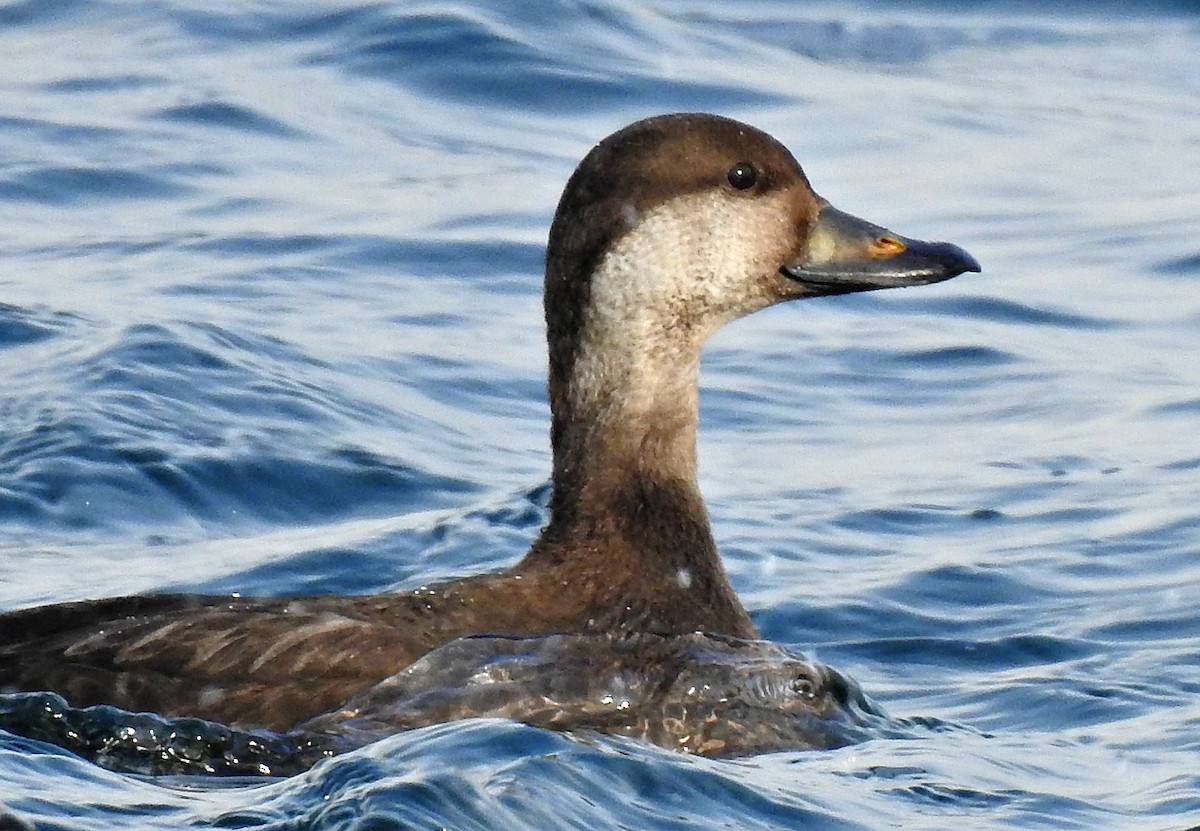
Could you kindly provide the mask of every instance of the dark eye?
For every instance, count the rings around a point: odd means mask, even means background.
[[[748,162],[739,162],[730,169],[727,176],[729,182],[735,189],[744,190],[751,188],[757,181],[757,172],[754,166]]]

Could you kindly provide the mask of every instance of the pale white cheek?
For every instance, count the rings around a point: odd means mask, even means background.
[[[584,313],[583,352],[577,359],[575,383],[582,392],[625,386],[627,399],[638,395],[627,380],[632,376],[657,399],[672,386],[689,383],[703,341],[720,325],[775,301],[759,290],[762,276],[782,265],[789,229],[781,218],[790,215],[781,200],[737,198],[717,191],[679,197],[639,213],[632,205],[623,209],[622,220],[635,223],[602,258],[592,279],[589,304]]]
[[[727,320],[766,305],[769,299],[755,296],[756,279],[781,266],[791,233],[787,225],[788,212],[785,195],[747,200],[716,190],[671,199],[639,214],[631,204],[624,208],[622,218],[631,228],[604,257],[593,280],[592,295],[594,323],[644,334],[657,329],[674,330],[681,321],[706,333]]]

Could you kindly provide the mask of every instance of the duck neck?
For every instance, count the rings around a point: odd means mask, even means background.
[[[555,376],[565,366],[552,363],[551,389],[554,472],[549,524],[518,569],[555,574],[559,589],[582,599],[581,615],[590,625],[633,627],[676,634],[700,630],[755,638],[756,632],[724,573],[697,484],[695,443],[698,418],[698,346],[688,354],[654,350],[651,360],[627,360],[612,343],[603,349],[579,354],[569,375]]]
[[[614,361],[614,355],[606,353],[604,362],[581,355],[572,377],[564,384],[551,384],[565,393],[552,403],[552,439],[554,462],[554,490],[547,536],[562,539],[585,539],[599,535],[610,536],[616,531],[646,541],[654,540],[652,521],[669,522],[671,529],[689,528],[688,541],[716,557],[707,517],[698,489],[695,446],[698,417],[698,355],[672,360],[660,354],[652,361]]]
[[[637,208],[626,204],[607,214],[591,201],[575,202],[564,196],[552,225],[547,248],[545,290],[553,460],[553,485],[549,523],[515,571],[529,585],[543,583],[559,602],[553,625],[563,631],[574,628],[637,629],[677,634],[700,630],[755,638],[756,631],[728,581],[717,552],[697,482],[696,453],[699,357],[706,336],[733,313],[681,305],[687,284],[672,292],[648,291],[645,271],[673,274],[670,265],[647,265],[648,254],[637,247],[638,234],[621,236]]]

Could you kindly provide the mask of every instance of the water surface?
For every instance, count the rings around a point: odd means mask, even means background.
[[[1200,825],[1200,613],[1196,612],[1200,287],[1200,21],[1187,6],[1055,8],[863,5],[660,3],[237,4],[13,3],[0,11],[0,609],[130,592],[355,593],[405,588],[513,562],[541,525],[549,460],[539,291],[542,244],[558,193],[578,158],[599,138],[637,117],[673,110],[709,110],[756,123],[791,146],[822,196],[909,236],[955,240],[981,260],[985,272],[926,289],[793,303],[737,323],[713,338],[702,371],[701,483],[732,580],[763,633],[853,676],[892,716],[928,727],[835,750],[780,752],[733,761],[691,758],[629,739],[556,734],[502,720],[471,720],[402,733],[283,780],[147,779],[108,771],[44,744],[0,734],[0,800],[45,828],[278,827],[327,828],[1191,828]]]

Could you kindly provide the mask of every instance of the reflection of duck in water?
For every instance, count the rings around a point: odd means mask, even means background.
[[[722,569],[696,482],[697,377],[700,348],[709,334],[726,322],[784,300],[938,282],[980,267],[953,244],[912,241],[838,211],[813,193],[801,169],[782,144],[748,126],[711,115],[662,116],[635,123],[604,140],[585,157],[567,184],[550,231],[546,257],[545,302],[549,347],[554,482],[548,524],[525,558],[508,570],[387,596],[260,599],[181,595],[141,596],[42,607],[0,615],[0,691],[55,690],[77,707],[96,703],[283,731],[333,709],[443,644],[470,634],[521,635],[564,633],[685,635],[698,630],[742,639],[758,636]]]

